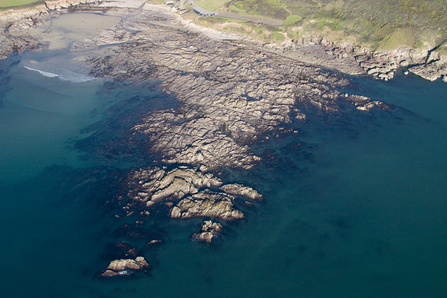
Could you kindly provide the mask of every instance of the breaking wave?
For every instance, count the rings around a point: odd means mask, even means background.
[[[59,77],[59,75],[57,74],[52,73],[43,71],[36,69],[26,66],[23,67],[29,70],[38,72],[42,75],[46,77]]]
[[[74,83],[82,83],[91,81],[95,79],[94,77],[87,75],[70,71],[66,70],[62,70],[59,75],[54,73],[44,71],[26,66],[23,67],[29,70],[34,71],[35,71],[46,77],[50,77],[51,78],[57,77],[61,80],[64,81],[68,81]]]

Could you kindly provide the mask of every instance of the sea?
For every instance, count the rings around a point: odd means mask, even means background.
[[[97,274],[111,262],[107,250],[112,242],[127,240],[115,231],[129,220],[116,217],[103,204],[118,194],[127,170],[147,165],[150,155],[136,147],[122,149],[119,145],[142,111],[179,106],[174,96],[160,92],[152,81],[134,85],[91,77],[82,66],[70,63],[73,54],[64,47],[40,52],[13,54],[0,62],[0,286],[2,297],[32,298],[81,297],[91,298],[146,297],[223,297],[371,298],[376,297],[411,298],[447,298],[447,84],[440,81],[429,82],[411,74],[398,73],[394,79],[386,82],[364,77],[349,77],[351,83],[342,92],[364,95],[392,106],[391,110],[352,111],[290,124],[300,133],[271,138],[268,142],[250,144],[254,152],[263,158],[253,170],[224,169],[221,177],[226,182],[248,184],[264,195],[264,200],[245,210],[246,220],[224,224],[224,231],[217,243],[207,244],[191,241],[191,234],[199,230],[200,220],[175,221],[161,216],[146,222],[143,227],[163,240],[162,244],[143,253],[152,268],[149,274],[132,278],[100,279]],[[144,240],[134,240],[134,245],[144,245]],[[117,150],[108,150],[115,144]]]

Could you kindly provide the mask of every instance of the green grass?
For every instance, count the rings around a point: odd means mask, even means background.
[[[299,34],[319,34],[325,36],[336,36],[339,40],[345,38],[365,45],[369,45],[376,49],[389,49],[401,47],[430,48],[447,38],[447,0],[313,0],[197,0],[197,4],[205,3],[204,7],[218,11],[235,12],[241,14],[282,20],[284,24],[282,31],[287,33],[290,37],[297,35],[296,30],[292,32],[290,28],[300,26]],[[269,31],[277,31],[277,28]],[[446,51],[443,46],[442,51]]]
[[[285,40],[285,36],[282,34],[278,32],[272,32],[269,36],[269,40],[277,42],[281,42]]]
[[[411,29],[402,29],[401,28],[394,30],[394,31],[391,35],[384,37],[380,44],[378,48],[380,50],[390,50],[394,49],[398,47],[407,47],[414,48],[416,44],[416,37],[414,33],[413,33]]]
[[[0,8],[14,7],[27,5],[30,4],[37,2],[41,2],[44,3],[42,1],[34,0],[1,0],[0,3]]]
[[[297,23],[302,20],[302,17],[297,15],[291,15],[287,17],[284,23],[285,26],[292,25],[296,24]]]
[[[228,2],[230,2],[227,0],[196,0],[195,3],[200,6],[206,9],[213,11],[219,11],[221,7],[222,7]]]

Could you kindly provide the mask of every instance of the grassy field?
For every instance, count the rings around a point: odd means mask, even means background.
[[[221,9],[227,2],[230,2],[227,0],[196,0],[195,3],[200,6],[209,10],[213,11],[217,11]]]
[[[13,7],[26,5],[37,2],[41,2],[43,1],[33,0],[0,0],[0,8]]]
[[[388,50],[400,47],[406,47],[430,49],[447,39],[447,0],[432,0],[428,1],[420,0],[196,0],[197,4],[211,10],[265,17],[284,21],[284,26],[277,28],[265,28],[260,25],[250,31],[250,35],[257,31],[259,37],[268,40],[281,40],[279,33],[290,38],[296,38],[305,34],[319,34],[329,38],[341,40],[349,39],[376,49]],[[440,47],[440,51],[445,52],[447,47]]]

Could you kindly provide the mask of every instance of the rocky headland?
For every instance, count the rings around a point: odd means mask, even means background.
[[[122,16],[121,23],[96,35],[73,43],[69,50],[79,54],[78,61],[90,69],[90,76],[120,82],[138,83],[144,81],[158,81],[160,90],[168,94],[173,94],[180,103],[178,107],[148,111],[129,128],[129,135],[145,138],[144,149],[161,157],[155,163],[148,161],[147,166],[130,170],[122,181],[123,193],[107,203],[114,208],[114,217],[135,222],[135,227],[143,225],[146,218],[161,210],[174,221],[203,217],[205,221],[200,232],[193,235],[193,239],[208,242],[220,234],[226,221],[236,221],[247,217],[237,203],[244,202],[250,205],[264,199],[263,195],[249,185],[224,181],[220,171],[224,168],[252,170],[262,161],[262,157],[254,153],[252,146],[269,138],[269,133],[278,136],[299,133],[292,128],[318,117],[387,110],[391,107],[379,101],[372,101],[367,97],[337,91],[350,83],[342,73],[327,70],[331,68],[358,74],[375,68],[386,69],[387,77],[380,76],[380,71],[374,72],[380,78],[389,78],[394,70],[408,62],[407,67],[425,58],[408,51],[412,61],[402,53],[388,54],[383,61],[391,61],[391,56],[401,55],[392,66],[373,66],[376,53],[369,53],[361,48],[346,49],[324,40],[303,39],[280,45],[261,45],[198,27],[185,21],[162,6],[147,4],[143,1],[108,1],[49,6],[31,17],[23,13],[21,18],[3,19],[4,33],[0,48],[3,57],[14,51],[45,49],[45,45],[27,35],[27,29],[61,14],[78,11],[93,11]],[[108,277],[126,275],[147,270],[151,267],[144,258],[135,254],[112,260],[101,276]],[[431,53],[433,60],[425,60],[425,65],[435,64],[443,59]]]
[[[274,51],[299,60],[325,67],[336,69],[340,71],[354,75],[369,75],[379,79],[387,80],[392,79],[399,68],[415,74],[427,80],[433,81],[442,78],[443,82],[447,82],[447,56],[438,54],[435,49],[431,50],[416,50],[409,48],[400,48],[388,51],[375,51],[368,47],[348,42],[333,42],[321,36],[308,35],[294,40],[289,40],[280,44],[275,44],[269,43],[262,46]]]
[[[154,110],[147,113],[129,130],[132,136],[145,136],[147,150],[160,156],[157,166],[150,166],[131,170],[123,183],[124,194],[116,200],[116,217],[123,217],[139,221],[162,209],[168,217],[177,220],[197,218],[225,221],[232,221],[247,218],[237,201],[252,203],[263,199],[263,195],[248,185],[233,183],[224,183],[219,176],[220,170],[225,167],[246,170],[254,169],[262,160],[254,153],[251,146],[268,138],[267,134],[273,133],[277,135],[298,133],[286,125],[304,123],[317,115],[345,114],[354,111],[362,113],[375,109],[389,109],[387,105],[362,96],[342,93],[336,90],[350,82],[340,74],[330,72],[320,67],[302,62],[236,39],[215,38],[184,25],[177,16],[159,6],[145,4],[141,11],[127,17],[115,28],[104,31],[94,37],[72,44],[72,51],[88,53],[92,49],[107,48],[107,55],[95,54],[85,56],[84,62],[91,70],[91,76],[138,83],[147,80],[160,82],[159,88],[169,94],[174,94],[180,105],[176,108]],[[208,242],[223,228],[208,225],[192,238]]]

